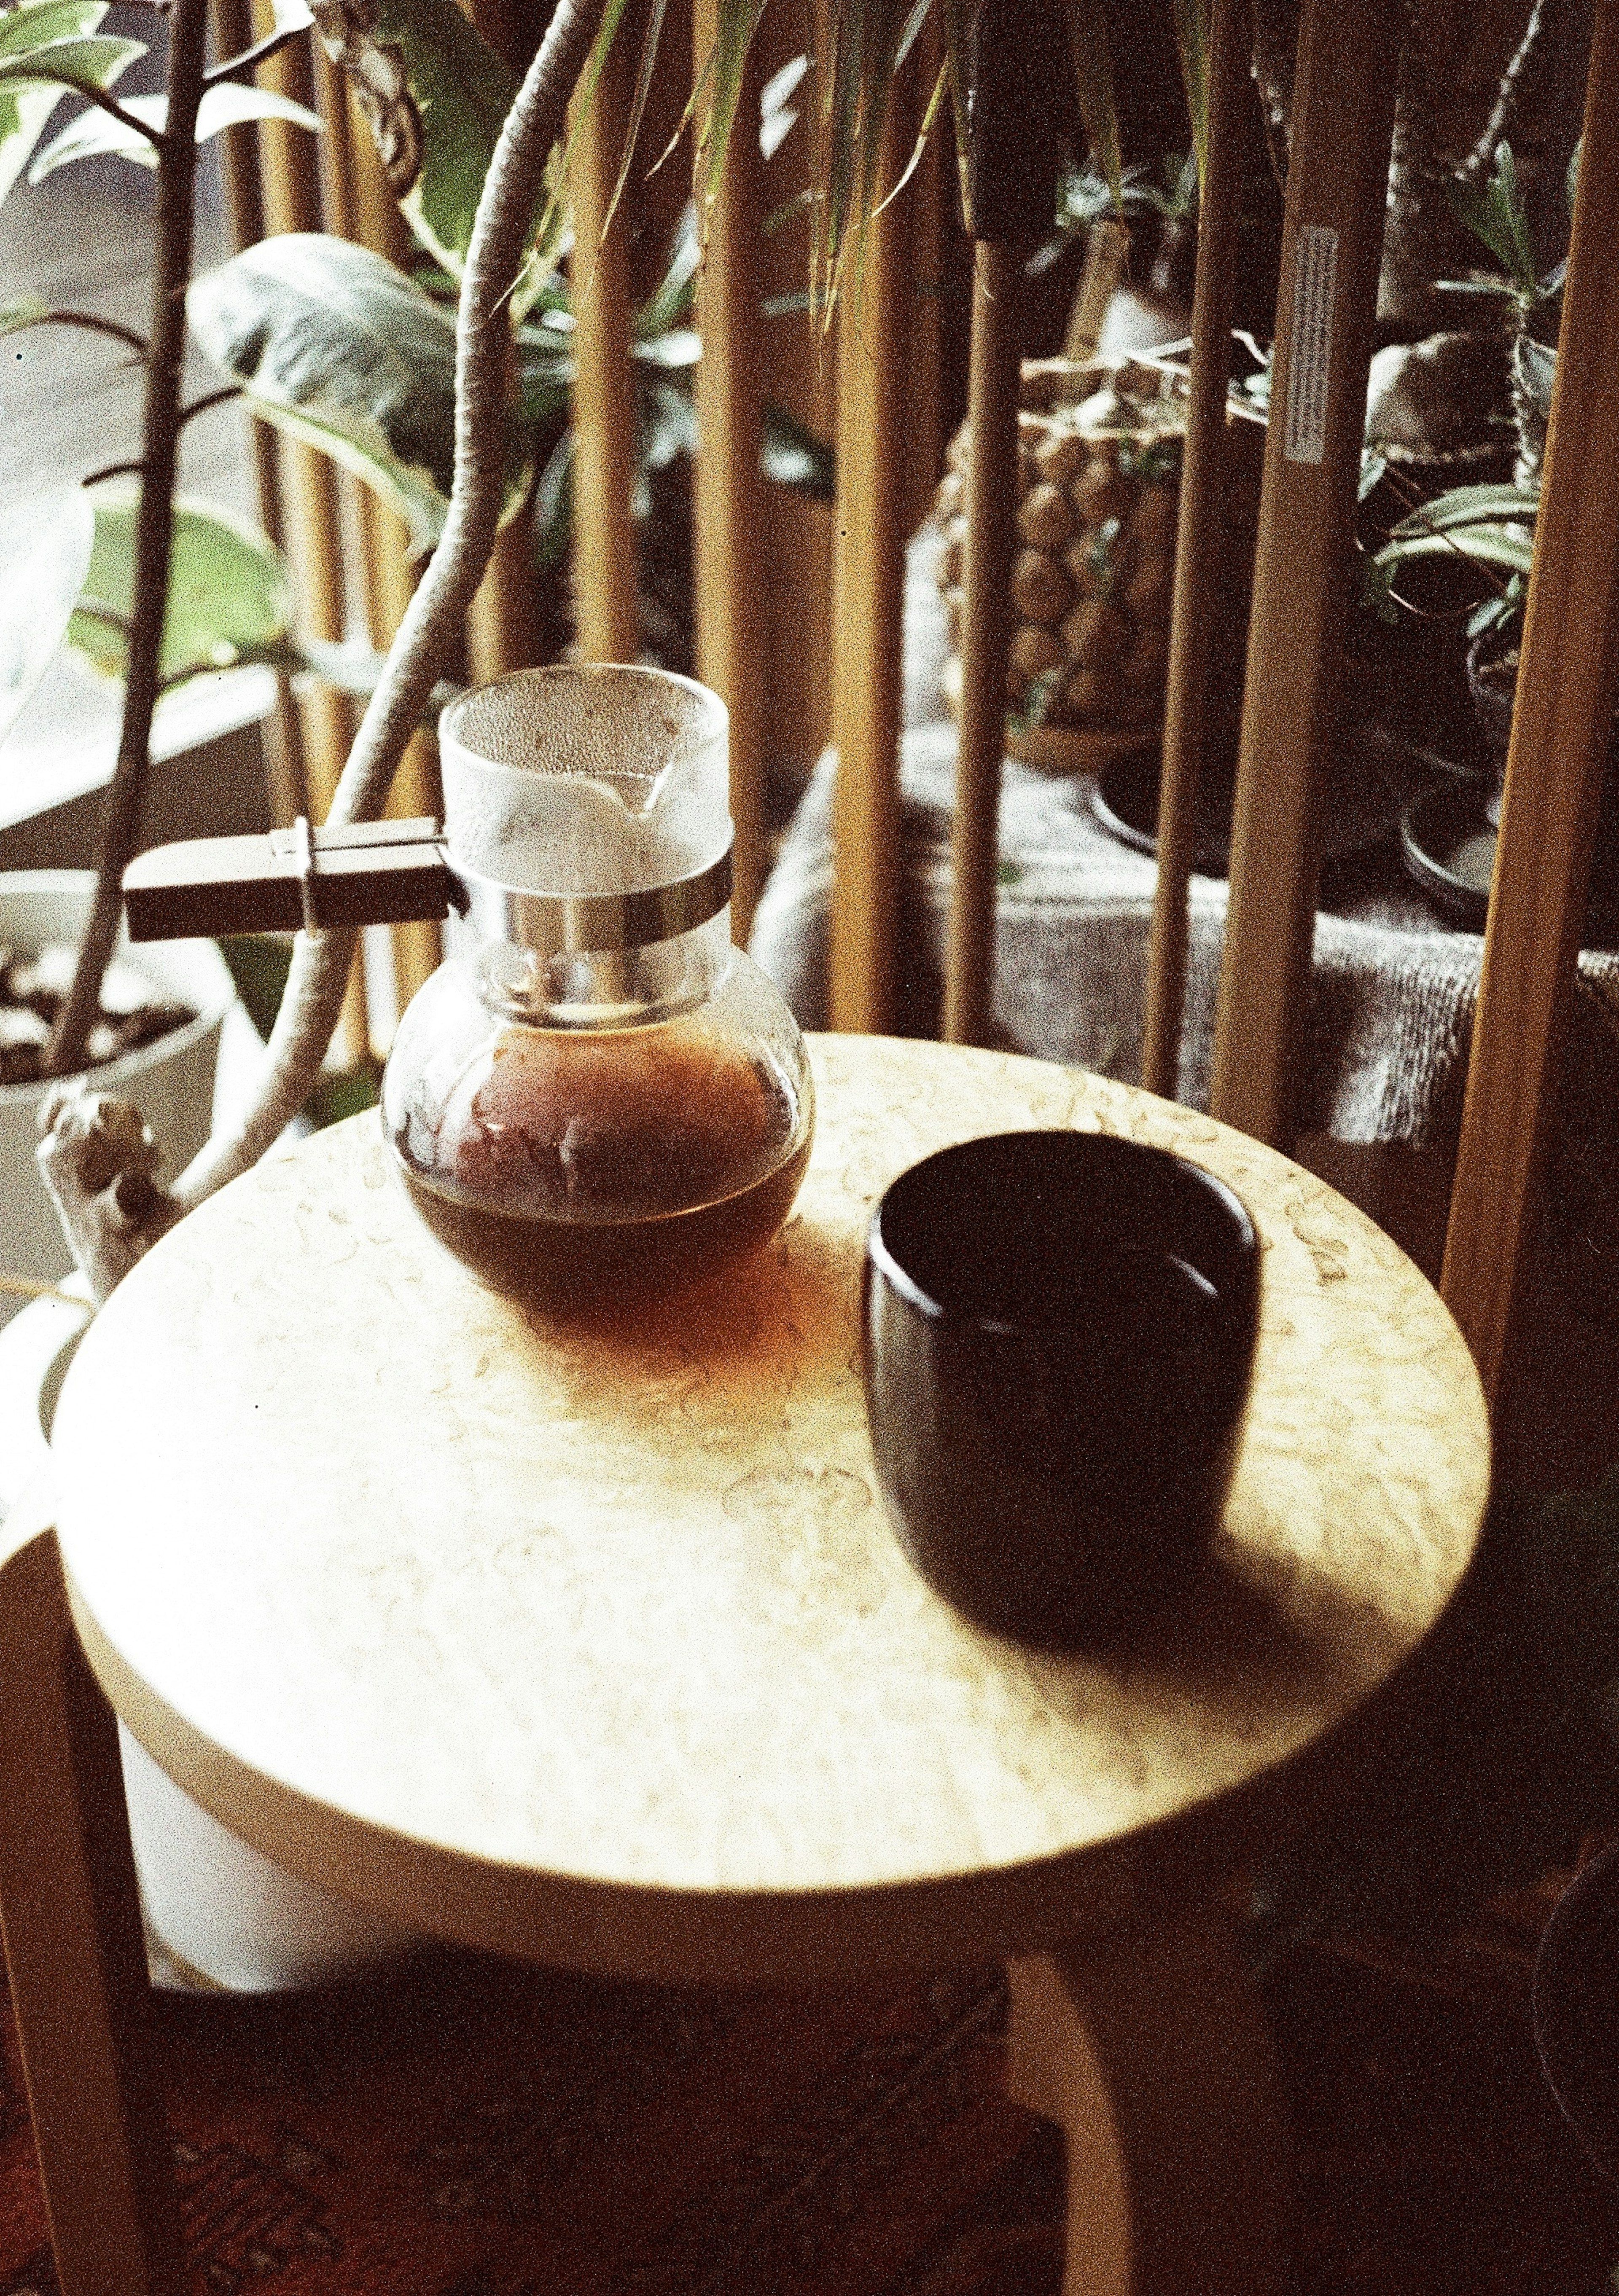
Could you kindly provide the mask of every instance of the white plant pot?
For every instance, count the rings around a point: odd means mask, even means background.
[[[234,1836],[183,1793],[120,1725],[120,1742],[134,1850],[158,1981],[185,1988],[274,1991],[355,1975],[400,1956],[418,1942],[411,1935],[284,1873]],[[135,960],[163,992],[193,1005],[199,1019],[155,1046],[94,1071],[96,1086],[135,1101],[177,1171],[206,1142],[212,1119],[217,1053],[234,996],[228,972],[211,941],[144,946]],[[46,1461],[53,1417],[66,1370],[89,1318],[89,1308],[47,1298],[25,1306],[0,1328],[0,1519]],[[45,1086],[0,1086],[0,1263],[7,1271],[83,1292],[34,1161],[35,1120]],[[76,939],[86,914],[93,881],[87,872],[0,873],[0,941],[29,951],[53,940]],[[239,1012],[233,1019],[252,1045],[252,1030]]]
[[[210,1130],[216,1068],[223,1022],[235,998],[230,973],[212,940],[152,944],[133,951],[120,934],[118,954],[133,964],[163,996],[189,1005],[198,1016],[190,1025],[89,1073],[95,1088],[129,1100],[140,1110],[165,1155],[163,1177],[173,1179],[204,1144]],[[71,1256],[34,1157],[38,1111],[51,1084],[0,1085],[0,1274],[53,1283],[71,1267]],[[88,871],[0,873],[0,944],[31,955],[51,942],[77,943],[89,914],[95,879]],[[0,1325],[9,1321],[21,1304],[16,1295],[0,1294]]]

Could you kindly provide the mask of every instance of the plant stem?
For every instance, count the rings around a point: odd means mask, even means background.
[[[203,91],[207,37],[207,0],[177,0],[170,16],[167,127],[158,149],[153,302],[145,381],[142,452],[143,480],[136,534],[131,627],[119,750],[102,830],[95,901],[70,991],[53,1029],[43,1065],[48,1077],[70,1073],[84,1065],[86,1041],[98,1008],[100,987],[119,929],[123,872],[134,853],[143,813],[167,603],[185,332],[185,295],[192,270],[197,114]]]
[[[380,683],[365,714],[327,817],[335,824],[374,818],[382,808],[399,756],[418,722],[481,578],[494,542],[503,486],[502,422],[509,333],[506,307],[544,180],[547,156],[565,127],[567,105],[585,67],[603,15],[605,0],[560,0],[501,132],[479,204],[464,269],[457,323],[456,469],[450,508],[442,537],[396,636]],[[351,931],[298,935],[291,970],[252,1106],[234,1133],[216,1136],[177,1182],[172,1201],[183,1213],[253,1164],[301,1107],[312,1087],[341,1007],[355,941]]]

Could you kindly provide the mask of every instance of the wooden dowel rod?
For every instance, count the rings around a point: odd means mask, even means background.
[[[635,58],[632,45],[622,26],[606,59],[576,147],[570,189],[576,236],[572,259],[575,330],[573,546],[579,653],[585,660],[635,662],[640,647],[633,502],[637,455],[628,230],[621,213],[603,237],[627,129]]]
[[[277,825],[287,825],[310,808],[305,766],[301,722],[287,674],[277,673],[275,708],[263,726],[266,775],[272,816]],[[226,195],[234,246],[238,252],[264,237],[264,202],[257,128],[249,123],[227,129],[221,139]],[[268,425],[250,419],[247,426],[259,524],[277,551],[285,549],[285,521],[278,443]],[[254,35],[251,0],[215,0],[216,43],[220,55],[237,53],[251,44]]]
[[[283,439],[279,458],[286,547],[306,631],[316,638],[333,642],[346,636],[347,613],[341,508],[338,471],[328,458],[300,444]],[[325,224],[320,171],[323,162],[306,130],[270,119],[259,127],[265,230],[269,234],[320,230]],[[305,785],[311,818],[324,821],[356,729],[356,717],[349,698],[317,684],[300,701]],[[344,1069],[362,1064],[370,1049],[363,974],[357,956],[333,1042],[333,1056]],[[316,66],[308,43],[294,41],[261,68],[262,83],[311,108],[317,99]],[[271,12],[263,6],[257,11],[257,29],[268,30]]]
[[[850,263],[838,320],[833,733],[839,765],[834,817],[834,872],[829,949],[829,1014],[835,1029],[880,1033],[892,1027],[900,867],[898,754],[901,711],[904,555],[909,510],[908,357],[914,291],[912,266],[913,185],[867,223],[862,269]],[[909,152],[914,66],[892,88],[885,122],[882,183],[892,185]]]
[[[764,827],[768,605],[760,463],[759,273],[762,226],[760,155],[752,124],[758,114],[757,45],[750,56],[719,196],[708,217],[708,240],[699,286],[698,321],[704,353],[694,375],[699,446],[694,469],[693,568],[696,674],[726,701],[729,713],[731,808],[736,834],[732,925],[737,941],[744,945],[766,869]],[[694,68],[700,74],[714,45],[719,22],[718,0],[695,0],[693,20]],[[708,154],[699,152],[697,197],[702,201]]]
[[[1232,842],[1229,907],[1218,1002],[1212,1104],[1215,1116],[1278,1147],[1289,1144],[1310,984],[1318,878],[1317,791],[1338,726],[1342,629],[1352,564],[1352,539],[1393,127],[1394,70],[1404,28],[1397,0],[1308,0],[1301,33],[1268,432]]]
[[[1246,0],[1214,0],[1210,60],[1206,181],[1200,187],[1198,252],[1194,297],[1190,396],[1182,470],[1156,844],[1157,874],[1147,972],[1143,1080],[1149,1092],[1177,1097],[1188,945],[1188,888],[1196,850],[1197,793],[1204,757],[1212,652],[1229,575],[1220,556],[1227,447],[1227,409],[1240,205],[1243,107],[1253,100],[1249,91],[1250,19]]]
[[[981,1044],[988,1034],[993,1009],[999,807],[1005,737],[1007,660],[1010,635],[1010,584],[1016,538],[1023,247],[1011,242],[982,240],[976,245],[969,374],[970,460],[967,479],[960,732],[952,841],[952,897],[948,945],[944,1034],[949,1043]]]
[[[192,2281],[184,2263],[171,2144],[152,2059],[150,1992],[114,1719],[83,1658],[70,1617],[57,1546],[44,1498],[25,1493],[0,1547],[0,1756],[6,1789],[0,1801],[0,1925],[55,2266],[49,2284],[76,2296],[178,2296]]]
[[[1442,1281],[1442,1293],[1469,1342],[1492,1404],[1498,1394],[1533,1210],[1536,1183],[1588,887],[1591,848],[1619,678],[1619,4],[1598,0],[1558,356],[1476,1018]]]

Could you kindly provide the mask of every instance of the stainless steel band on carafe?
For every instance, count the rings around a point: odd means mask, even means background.
[[[446,857],[452,906],[483,939],[501,941],[546,955],[629,949],[673,939],[719,915],[729,901],[732,889],[732,850],[729,845],[716,860],[703,868],[668,884],[632,892],[567,898],[529,892],[485,878]]]

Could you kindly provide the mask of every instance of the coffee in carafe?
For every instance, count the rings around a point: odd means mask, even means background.
[[[547,1307],[645,1296],[721,1275],[773,1236],[789,1212],[810,1154],[814,1102],[801,1037],[776,988],[730,940],[726,716],[719,700],[690,682],[651,671],[608,668],[523,671],[452,703],[441,723],[449,870],[461,889],[460,946],[414,1000],[399,1029],[383,1082],[383,1123],[413,1203],[433,1234],[492,1287]]]

